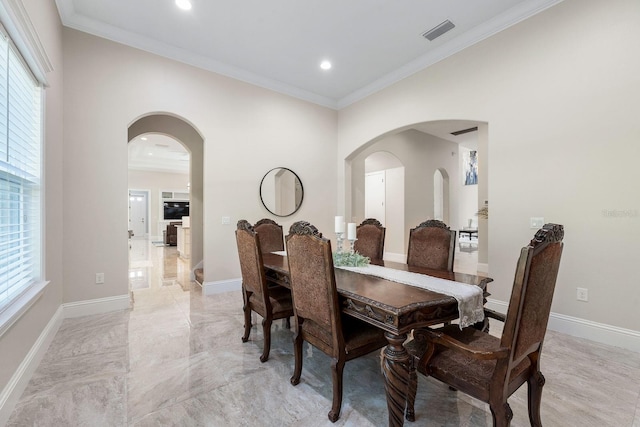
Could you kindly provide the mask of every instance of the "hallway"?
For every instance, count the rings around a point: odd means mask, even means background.
[[[151,288],[178,285],[183,291],[188,291],[190,287],[189,273],[190,269],[190,260],[182,258],[178,254],[177,246],[165,246],[158,242],[152,242],[147,239],[134,237],[130,240],[129,263],[129,289],[133,291]]]

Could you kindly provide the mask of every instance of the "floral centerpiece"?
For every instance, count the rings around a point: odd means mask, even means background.
[[[343,266],[348,267],[363,267],[369,265],[370,261],[368,257],[363,256],[357,252],[349,253],[351,252],[337,252],[333,254],[333,258],[334,266],[339,267]]]

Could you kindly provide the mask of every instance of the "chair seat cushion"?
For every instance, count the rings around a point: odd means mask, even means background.
[[[477,360],[458,351],[442,347],[438,347],[435,354],[428,363],[429,375],[442,380],[455,387],[462,389],[480,399],[487,402],[489,394],[489,388],[497,362],[496,360]],[[491,351],[500,348],[500,339],[489,334],[470,327],[460,330],[458,325],[449,325],[437,330],[463,343],[478,349]],[[526,358],[511,371],[510,378],[518,380],[523,372],[530,368],[530,359]]]
[[[272,308],[273,317],[277,319],[280,315],[293,316],[293,308],[290,290],[281,286],[268,287],[269,298]],[[255,294],[251,294],[249,301],[255,311],[262,315],[266,311],[261,301]]]
[[[274,314],[284,312],[292,312],[293,308],[291,294],[290,290],[281,286],[274,287],[268,288],[269,296],[270,301],[273,309]]]
[[[345,351],[348,356],[351,351],[359,354],[365,354],[376,349],[384,346],[388,343],[384,335],[384,331],[350,316],[342,316],[343,334],[345,342]]]
[[[345,351],[348,360],[368,353],[387,344],[387,340],[384,336],[384,331],[345,314],[341,319],[343,331],[343,336],[345,344]],[[325,328],[321,327],[310,319],[305,319],[302,328],[305,333],[312,343],[326,352],[331,352],[332,344],[332,339],[331,332]]]

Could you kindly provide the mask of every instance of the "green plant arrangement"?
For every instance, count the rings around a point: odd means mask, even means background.
[[[348,252],[341,252],[339,253],[333,253],[333,258],[334,266],[339,267],[343,266],[350,267],[364,267],[370,264],[370,258],[363,256],[356,252],[352,253]]]
[[[489,214],[488,210],[488,206],[484,206],[479,210],[478,211],[476,214],[479,218],[488,219],[488,214]]]

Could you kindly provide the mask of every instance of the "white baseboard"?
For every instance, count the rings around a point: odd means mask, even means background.
[[[396,253],[384,252],[383,257],[383,259],[389,261],[394,262],[405,263],[407,259],[407,258],[406,254]]]
[[[232,279],[230,280],[219,281],[211,282],[204,282],[202,286],[204,295],[212,295],[226,292],[233,291],[241,290],[242,286],[242,279]]]
[[[0,394],[0,427],[6,424],[16,404],[19,400],[41,360],[56,334],[64,318],[63,313],[64,311],[62,306],[60,306],[48,323],[5,387]]]
[[[21,396],[64,319],[88,315],[106,313],[130,308],[130,298],[128,294],[119,296],[61,304],[50,320],[8,383],[0,394],[0,426],[5,425],[9,418],[13,409]]]
[[[487,299],[486,308],[497,311],[501,313],[506,314],[508,307],[508,303],[503,302],[503,301],[491,299]]]
[[[636,331],[595,322],[583,319],[551,312],[549,320],[548,329],[566,334],[572,336],[586,339],[603,344],[622,348],[636,352],[640,352],[640,331]],[[506,302],[488,299],[486,307],[506,314],[508,306]]]
[[[115,311],[129,309],[130,307],[130,298],[129,294],[117,296],[69,303],[62,304],[64,312],[64,318],[73,318],[87,315],[100,314]]]

